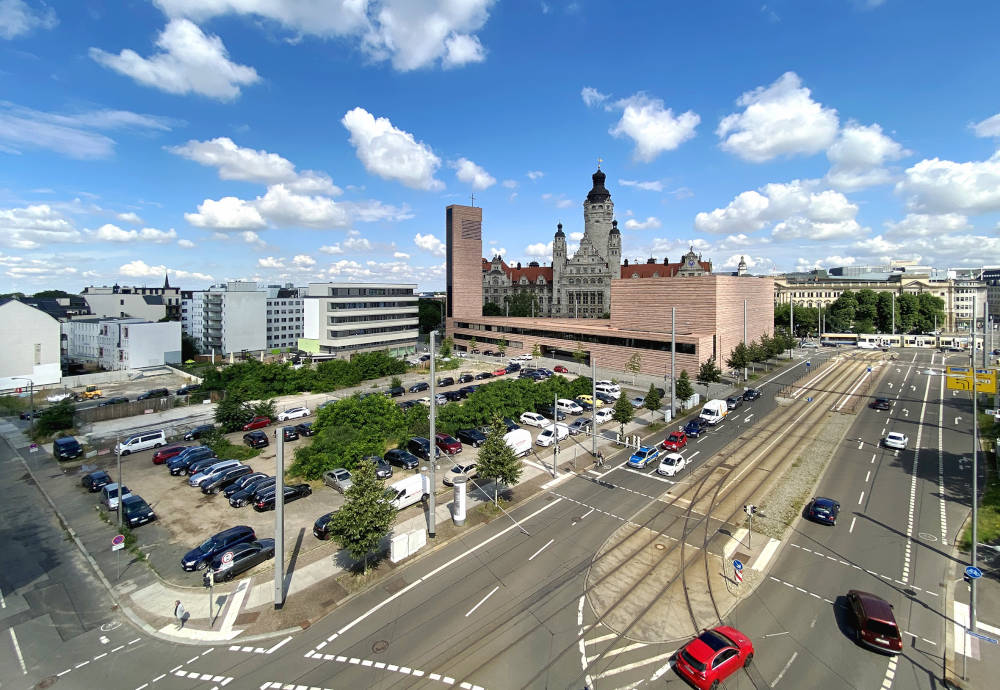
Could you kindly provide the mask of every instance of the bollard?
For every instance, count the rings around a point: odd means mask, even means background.
[[[453,521],[456,526],[462,526],[466,518],[467,488],[468,478],[463,475],[455,477],[453,484],[454,493],[453,500]]]

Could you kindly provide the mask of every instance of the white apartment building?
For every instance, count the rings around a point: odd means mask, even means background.
[[[266,345],[269,350],[279,349],[298,348],[298,339],[304,336],[304,298],[308,291],[307,288],[297,288],[289,284],[284,286],[271,285],[267,287],[266,313]]]
[[[36,387],[58,383],[61,379],[60,356],[60,323],[47,313],[16,300],[0,301],[0,322],[5,323],[5,335],[0,344],[0,391],[8,391],[19,388],[28,390],[30,382]]]
[[[240,281],[231,281],[202,291],[193,291],[190,298],[184,298],[181,307],[181,321],[184,332],[194,338],[203,354],[214,352],[219,355],[244,351],[261,351],[267,346],[266,317],[267,293],[254,282]]]
[[[65,336],[67,357],[73,360],[95,364],[105,370],[126,370],[180,363],[181,359],[181,325],[178,321],[154,322],[136,318],[117,319],[95,318],[70,320],[60,325]]]
[[[355,352],[385,350],[394,356],[414,353],[419,332],[418,319],[418,296],[415,292],[416,284],[376,283],[310,283],[304,303],[304,335],[300,342],[301,349],[318,354],[329,354],[346,358]]]

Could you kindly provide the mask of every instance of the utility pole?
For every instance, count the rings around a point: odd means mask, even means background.
[[[743,343],[746,348],[747,342],[747,301],[748,300],[744,299],[743,312]],[[744,382],[748,381],[748,368],[744,365]]]
[[[429,425],[429,443],[428,454],[430,487],[428,492],[429,496],[428,537],[433,539],[436,535],[436,445],[435,441],[436,429],[436,393],[435,362],[436,358],[435,345],[435,339],[438,333],[432,330],[429,334],[430,354],[430,402]]]
[[[558,423],[558,407],[557,409],[558,394],[554,394],[553,411],[553,424],[552,428],[554,437],[553,466],[552,473],[554,478],[558,473],[558,454],[559,446]]]
[[[978,525],[978,454],[977,450],[978,440],[978,414],[977,391],[977,378],[975,366],[975,348],[974,339],[970,357],[972,380],[973,415],[972,462],[972,523],[971,546],[971,565],[975,567],[977,563]],[[970,582],[970,601],[969,630],[976,631],[976,589],[977,578],[972,578]],[[975,297],[973,297],[973,316],[976,312]],[[968,636],[964,637],[967,645]],[[973,319],[973,335],[975,325]]]
[[[676,414],[676,373],[675,369],[676,363],[676,307],[672,307],[671,334],[671,382],[670,386],[671,414],[671,422]]]
[[[274,610],[279,610],[283,607],[284,599],[284,534],[283,503],[284,485],[283,481],[284,465],[284,432],[278,429],[276,433],[275,501],[275,544],[274,567]]]
[[[116,454],[117,469],[118,495],[118,523],[119,533],[121,533],[123,522],[122,489],[123,488],[122,479],[121,448],[121,438],[118,434],[115,448]]]
[[[592,390],[591,396],[592,406],[591,430],[592,438],[592,454],[596,460],[597,454],[597,448],[596,413],[598,400],[596,396],[596,361],[592,350],[590,355],[591,363]]]

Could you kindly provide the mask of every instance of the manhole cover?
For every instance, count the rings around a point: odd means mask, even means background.
[[[655,544],[655,548],[659,550],[663,550],[666,548],[664,544],[660,543],[656,543],[658,544]]]
[[[383,652],[387,649],[389,645],[388,641],[384,640],[379,640],[372,644],[372,652],[377,654]]]

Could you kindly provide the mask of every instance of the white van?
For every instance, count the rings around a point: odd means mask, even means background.
[[[429,477],[422,474],[415,474],[407,477],[390,485],[386,490],[386,496],[392,505],[398,510],[422,501],[428,501],[431,492]]]
[[[598,393],[603,393],[610,396],[616,400],[620,397],[621,393],[620,387],[616,385],[604,383],[600,383],[595,385],[595,391]]]
[[[699,416],[700,419],[711,425],[718,424],[728,413],[728,406],[726,401],[721,399],[714,399],[706,402]]]
[[[139,433],[128,437],[114,447],[114,453],[119,453],[124,456],[134,452],[160,447],[166,444],[166,438],[163,430],[152,430]]]
[[[504,436],[504,440],[514,453],[516,457],[521,457],[528,454],[531,450],[532,446],[532,439],[531,432],[526,429],[520,428],[509,432]]]
[[[556,402],[556,409],[567,414],[578,415],[583,414],[583,409],[579,404],[572,400],[568,399],[558,399]]]

